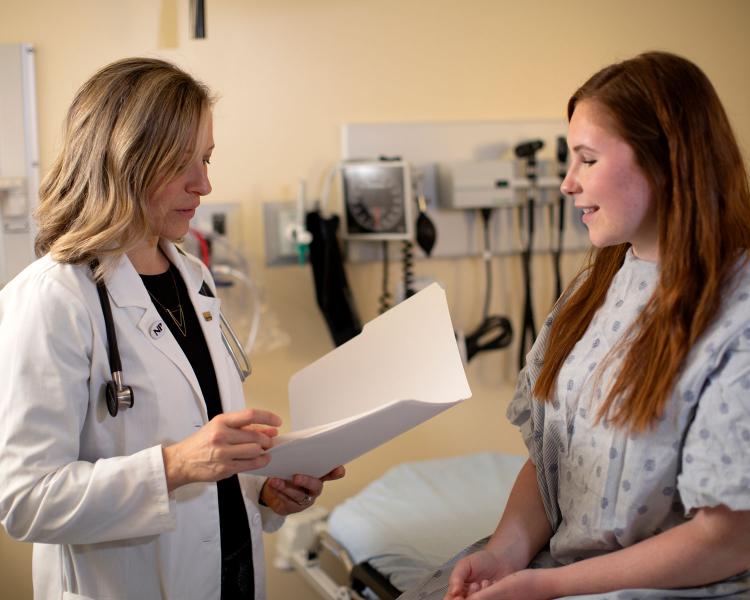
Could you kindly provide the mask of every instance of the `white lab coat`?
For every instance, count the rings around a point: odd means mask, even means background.
[[[107,281],[125,383],[134,389],[135,404],[113,418],[107,412],[103,389],[111,378],[102,310],[88,267],[57,264],[48,256],[37,260],[0,291],[0,519],[11,537],[34,543],[33,576],[36,599],[220,599],[220,531],[216,484],[193,483],[167,494],[161,447],[185,439],[207,422],[206,406],[197,380],[177,342],[164,325],[160,336],[152,332],[162,320],[130,261],[123,256]],[[215,369],[224,412],[245,408],[240,378],[220,338],[219,299],[198,295],[204,279],[213,288],[211,276],[199,261],[179,254],[171,243],[161,241],[162,248],[182,274],[203,330]],[[240,479],[251,531],[257,600],[266,597],[262,530],[275,531],[284,519],[256,503],[264,478],[242,473]]]

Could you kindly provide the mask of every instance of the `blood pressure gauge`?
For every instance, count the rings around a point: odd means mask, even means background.
[[[413,198],[409,164],[401,161],[348,161],[341,164],[341,183],[345,214],[343,232],[344,237],[351,239],[370,240],[404,240],[413,238]]]

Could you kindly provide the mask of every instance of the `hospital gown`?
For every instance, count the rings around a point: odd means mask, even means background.
[[[520,427],[531,458],[537,469],[537,477],[547,516],[554,532],[548,547],[532,561],[531,567],[555,567],[617,550],[685,522],[695,509],[723,504],[734,510],[750,510],[750,266],[742,267],[724,296],[721,313],[689,353],[664,412],[653,428],[642,433],[630,433],[605,421],[596,422],[597,408],[606,396],[622,358],[616,355],[612,361],[603,360],[627,331],[654,291],[658,277],[658,264],[640,260],[629,251],[592,323],[570,353],[560,371],[552,403],[536,402],[531,392],[541,368],[548,333],[559,306],[546,321],[520,375],[516,393],[508,409],[509,420]],[[575,599],[625,600],[667,598],[750,598],[750,571],[721,582],[688,590],[631,590],[580,596]],[[432,598],[430,594],[403,595],[407,598]],[[441,571],[444,578],[450,570],[447,565]]]

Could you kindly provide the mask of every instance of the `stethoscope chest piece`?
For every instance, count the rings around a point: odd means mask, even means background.
[[[121,372],[113,372],[113,380],[107,381],[105,389],[106,402],[109,414],[114,417],[117,415],[120,408],[131,408],[134,403],[134,395],[131,386],[123,385],[122,382]]]

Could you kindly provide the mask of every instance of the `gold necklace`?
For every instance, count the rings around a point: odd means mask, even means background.
[[[171,276],[177,297],[178,306],[175,310],[170,310],[161,303],[150,290],[147,290],[150,296],[170,317],[184,338],[187,334],[186,322],[183,308],[181,302],[179,291],[172,269],[172,265],[170,262],[168,270]],[[179,318],[175,317],[175,313],[179,314]]]

